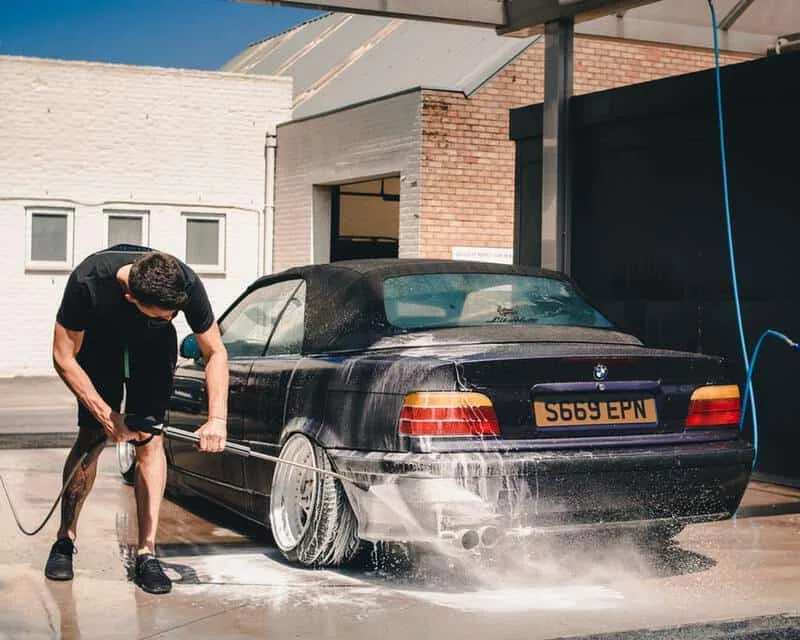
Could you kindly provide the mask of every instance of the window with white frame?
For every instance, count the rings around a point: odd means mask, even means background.
[[[225,239],[226,231],[225,226],[226,220],[224,215],[213,214],[184,214],[185,218],[186,232],[185,259],[186,263],[198,271],[206,273],[223,273],[225,269]]]
[[[63,269],[70,270],[73,265],[74,222],[74,210],[66,208],[52,208],[28,207],[26,211],[26,269],[59,270]]]
[[[105,218],[105,235],[108,247],[120,244],[130,244],[147,246],[149,242],[149,212],[107,210]]]

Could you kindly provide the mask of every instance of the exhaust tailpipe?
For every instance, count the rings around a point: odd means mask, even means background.
[[[480,543],[480,536],[476,530],[472,529],[466,529],[457,532],[456,539],[460,545],[465,550],[471,550],[477,547]]]
[[[501,532],[496,526],[484,526],[478,530],[478,535],[482,546],[486,548],[492,548],[497,545],[501,537]]]
[[[440,539],[447,540],[458,548],[465,551],[469,551],[477,549],[478,547],[491,548],[495,547],[503,536],[502,531],[496,527],[491,525],[481,527],[478,529],[461,529],[440,534]]]

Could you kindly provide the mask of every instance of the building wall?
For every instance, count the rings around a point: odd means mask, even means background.
[[[544,81],[544,47],[541,39],[469,97],[459,93],[424,90],[422,100],[422,195],[420,256],[431,258],[450,258],[454,247],[483,247],[511,249],[513,245],[514,179],[514,143],[509,138],[509,109],[543,101]],[[708,68],[714,65],[713,51],[692,48],[579,37],[574,42],[574,91],[576,95],[633,84]],[[721,56],[723,65],[752,58],[744,53]]]
[[[148,212],[150,245],[185,259],[186,214],[217,214],[225,217],[225,260],[222,272],[203,276],[215,310],[219,314],[243,287],[257,276],[261,215],[264,205],[264,142],[266,133],[291,116],[291,79],[0,56],[0,218],[3,230],[0,255],[0,291],[5,311],[0,317],[0,376],[53,374],[50,353],[54,318],[68,273],[83,257],[106,246],[105,218],[108,210]],[[29,239],[26,229],[26,210],[35,206],[73,211],[74,246],[62,268],[35,269],[25,260]],[[189,333],[181,315],[178,335]]]
[[[330,200],[325,186],[393,174],[400,174],[400,257],[417,256],[419,249],[419,224],[420,108],[420,92],[414,91],[314,118],[285,124],[278,128],[275,229],[274,236],[274,271],[297,265],[328,261],[330,241]]]

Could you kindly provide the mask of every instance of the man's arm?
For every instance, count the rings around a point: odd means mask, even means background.
[[[98,393],[91,380],[84,370],[77,361],[76,356],[80,349],[84,338],[84,332],[67,329],[56,320],[53,341],[53,362],[57,373],[77,398],[79,402],[88,409],[101,425],[110,440],[118,442],[134,438],[135,434],[129,431],[125,425],[123,416],[111,408]]]
[[[229,373],[226,347],[222,342],[218,325],[215,320],[206,332],[196,334],[197,341],[205,362],[205,374],[208,399],[208,421],[195,432],[201,438],[198,447],[201,451],[212,452],[221,452],[224,448],[227,432],[227,422]]]

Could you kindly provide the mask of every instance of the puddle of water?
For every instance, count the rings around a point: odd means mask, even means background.
[[[536,587],[484,590],[459,593],[420,591],[398,591],[398,593],[436,605],[467,612],[493,612],[502,613],[541,610],[601,610],[621,607],[625,596],[619,591],[601,586],[568,586],[566,587]]]

